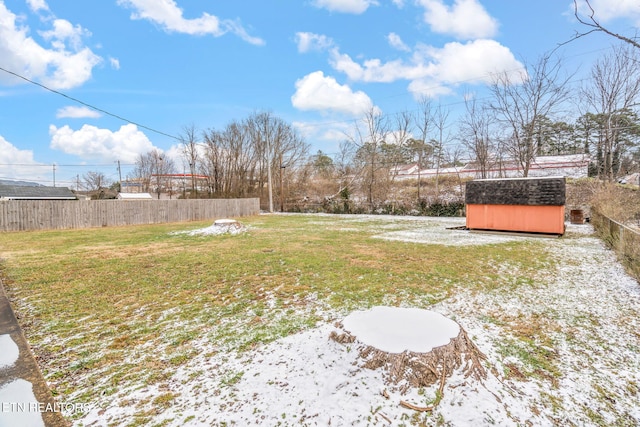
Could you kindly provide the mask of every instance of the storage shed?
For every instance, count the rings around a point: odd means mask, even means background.
[[[564,177],[542,178],[487,179],[470,181],[466,185],[465,197],[466,211],[466,225],[468,229],[537,233],[563,235],[565,230],[565,219],[566,183]]]

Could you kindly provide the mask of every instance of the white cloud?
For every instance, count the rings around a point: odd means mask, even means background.
[[[431,26],[432,31],[443,34],[451,35],[460,39],[469,39],[493,37],[497,33],[498,23],[494,18],[490,16],[478,0],[455,0],[453,5],[450,7],[444,4],[443,0],[419,0],[419,4],[425,8],[424,21]]]
[[[188,19],[183,16],[183,10],[179,8],[174,0],[117,0],[118,5],[130,8],[134,10],[130,17],[133,19],[148,20],[160,25],[166,32],[175,32],[193,35],[211,35],[215,37],[219,37],[229,32],[235,34],[244,40],[255,45],[263,45],[264,41],[258,37],[249,36],[247,32],[239,22],[231,20],[221,20],[217,17],[205,12],[198,18]]]
[[[109,62],[112,68],[116,70],[119,70],[120,68],[120,63],[118,59],[117,58],[109,57]]]
[[[67,125],[60,128],[50,124],[49,131],[51,139],[50,148],[78,156],[84,159],[100,159],[106,161],[120,160],[126,163],[134,163],[140,154],[146,153],[154,148],[151,142],[144,133],[138,130],[137,126],[130,124],[122,126],[118,131],[113,132],[108,129],[103,129],[89,125],[84,125],[76,132]]]
[[[386,83],[395,81],[401,79],[405,79],[409,80],[422,77],[429,74],[433,65],[429,64],[415,63],[406,63],[401,60],[395,60],[384,63],[378,59],[373,59],[365,60],[362,65],[354,61],[350,56],[340,53],[337,48],[331,51],[330,63],[333,68],[346,74],[351,80],[367,82],[381,82]]]
[[[492,40],[477,40],[463,44],[456,42],[448,43],[441,50],[425,45],[415,56],[424,56],[425,60],[432,61],[435,65],[430,73],[422,78],[413,80],[408,87],[418,98],[423,95],[432,96],[450,93],[451,88],[466,84],[490,84],[495,73],[507,72],[515,79],[520,78],[527,73],[523,64],[515,58],[509,49]]]
[[[627,18],[633,20],[636,26],[640,26],[640,7],[637,0],[618,0],[614,1],[608,0],[591,0],[590,3],[594,11],[594,17],[601,22],[608,22],[618,18]],[[584,16],[590,16],[592,12],[591,11],[584,0],[579,0],[578,2],[579,12]],[[571,14],[573,14],[575,4],[571,3]]]
[[[27,0],[27,4],[28,4],[30,9],[34,12],[37,12],[42,10],[45,11],[49,11],[49,8],[45,1],[46,0]]]
[[[408,87],[409,91],[413,94],[415,99],[419,100],[425,97],[430,98],[436,98],[453,94],[452,88],[435,79],[424,78],[411,81]]]
[[[298,32],[295,36],[295,40],[297,44],[299,53],[305,53],[314,50],[321,51],[325,50],[333,46],[333,40],[330,38],[324,35],[307,32]]]
[[[397,34],[392,32],[387,35],[387,39],[390,45],[391,46],[398,50],[403,51],[410,51],[410,48],[402,41],[401,37]]]
[[[4,67],[33,80],[37,80],[54,89],[66,89],[76,87],[87,81],[91,76],[93,68],[103,60],[82,44],[82,37],[89,34],[82,27],[73,25],[67,21],[58,19],[53,20],[53,28],[40,33],[51,46],[47,48],[40,45],[32,38],[28,36],[29,28],[16,25],[17,16],[7,9],[4,3],[0,1],[0,55]],[[4,73],[0,75],[0,82],[7,84],[25,83]]]
[[[171,146],[168,150],[164,151],[164,155],[172,161],[179,172],[189,173],[190,169],[189,162],[185,159],[184,152],[184,146],[181,144],[176,144]],[[205,158],[204,145],[200,145],[196,147],[196,148],[201,158]]]
[[[56,114],[56,118],[97,118],[102,117],[100,113],[87,107],[67,106],[57,110]]]
[[[4,138],[5,137],[0,136],[0,177],[12,179],[26,179],[34,175],[34,166],[40,166],[43,165],[33,160],[33,151],[29,150],[20,150]]]
[[[307,75],[296,82],[296,92],[291,98],[293,107],[303,110],[333,111],[347,114],[357,116],[370,109],[374,105],[368,95],[361,91],[354,92],[349,86],[339,84],[333,77],[325,76],[322,71],[317,71]]]
[[[55,49],[60,50],[64,50],[66,45],[68,44],[73,48],[77,50],[82,48],[82,38],[85,36],[89,36],[92,34],[78,25],[74,26],[69,21],[61,19],[53,19],[53,29],[46,31],[38,31],[42,38],[50,42]]]
[[[354,123],[350,123],[342,121],[329,123],[323,122],[302,122],[294,121],[292,124],[299,134],[303,136],[306,141],[313,141],[314,145],[326,153],[334,153],[339,151],[340,144],[345,141],[349,133],[352,129]]]
[[[470,83],[491,83],[493,74],[506,72],[516,75],[524,70],[523,64],[517,60],[508,48],[493,40],[480,39],[462,44],[458,42],[447,43],[443,48],[439,49],[431,47],[425,47],[421,53],[438,65],[432,76],[443,82],[455,84]]]
[[[5,139],[4,137],[0,136],[0,164],[7,165],[31,163],[36,163],[33,159],[33,152],[30,150],[21,150],[16,147]]]
[[[377,0],[313,0],[312,3],[315,7],[326,9],[333,12],[360,14],[366,11],[371,6],[379,5],[378,4]]]
[[[393,82],[399,80],[410,80],[409,89],[416,94],[433,96],[451,93],[452,88],[462,84],[477,84],[490,83],[493,73],[510,72],[515,76],[523,71],[524,67],[513,55],[510,50],[493,40],[480,39],[465,43],[451,42],[440,48],[424,45],[418,46],[409,61],[397,60],[383,62],[378,59],[367,59],[360,64],[347,55],[339,52],[337,48],[331,51],[330,62],[333,68],[344,73],[353,81],[372,82]]]

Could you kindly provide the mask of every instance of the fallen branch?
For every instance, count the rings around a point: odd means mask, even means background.
[[[402,400],[399,402],[400,406],[416,411],[421,412],[433,411],[432,410],[434,409],[433,406],[422,407],[420,406],[414,405],[406,401]]]
[[[392,424],[392,420],[382,413],[381,412],[377,412],[376,416],[377,415],[378,415],[385,419],[389,424]]]

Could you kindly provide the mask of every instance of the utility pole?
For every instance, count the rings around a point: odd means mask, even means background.
[[[280,170],[280,208],[281,212],[284,212],[284,192],[283,181],[283,177],[285,166],[283,166],[282,159],[282,154],[281,152],[279,156]]]
[[[52,164],[53,172],[53,187],[55,187],[56,186],[55,181],[55,175],[56,167],[55,163]]]
[[[195,163],[190,162],[189,164],[190,166],[191,177],[192,185],[192,191],[196,192],[195,193],[195,198],[198,198],[197,188],[196,188],[194,172],[195,168]]]
[[[118,169],[119,179],[120,189],[122,192],[122,184],[121,167],[120,162],[121,161],[117,160]]]
[[[266,138],[267,160],[267,166],[268,184],[269,206],[269,213],[273,213],[273,195],[272,184],[271,161],[271,152],[268,135],[267,133]]]

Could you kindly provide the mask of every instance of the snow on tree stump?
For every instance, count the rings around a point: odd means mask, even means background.
[[[223,231],[231,232],[239,230],[243,227],[242,226],[237,220],[231,219],[219,219],[214,221],[213,226],[219,228]]]
[[[365,311],[358,311],[349,315],[337,325],[343,332],[332,331],[330,338],[340,343],[355,343],[365,368],[374,369],[383,368],[385,372],[385,383],[392,389],[404,394],[412,387],[427,387],[439,383],[439,390],[442,394],[446,380],[456,370],[462,366],[465,377],[471,376],[479,380],[486,378],[486,371],[481,362],[487,357],[478,349],[458,323],[436,312],[414,308],[381,307]]]

